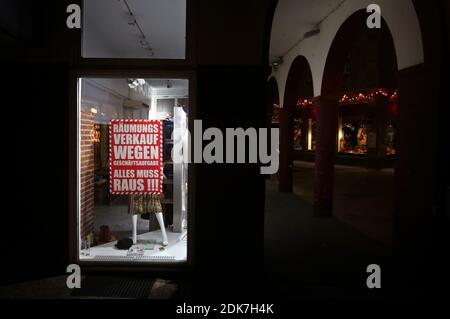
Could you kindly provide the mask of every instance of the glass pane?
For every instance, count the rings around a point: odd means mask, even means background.
[[[342,153],[367,156],[370,141],[369,132],[373,124],[367,115],[368,113],[368,104],[353,104],[349,105],[342,105],[339,107],[338,144],[338,152]]]
[[[187,258],[187,195],[188,189],[187,172],[188,164],[172,160],[172,149],[180,140],[183,146],[187,148],[187,109],[177,105],[178,100],[186,104],[188,97],[188,80],[180,79],[134,79],[84,78],[79,80],[79,181],[79,212],[78,219],[79,241],[79,256],[81,261],[120,262],[185,262]],[[164,103],[164,112],[157,112],[158,100],[163,95],[168,100],[172,100],[172,104]],[[173,83],[168,88],[167,81]]]
[[[82,50],[82,56],[86,58],[148,58],[171,59],[185,59],[186,13],[186,0],[90,0],[84,2],[83,12],[84,16],[83,23]]]
[[[339,121],[342,123],[339,128],[339,143],[338,148],[339,152],[343,153],[354,154],[367,154],[368,150],[368,134],[367,125],[365,121],[360,121],[353,119],[345,118]]]

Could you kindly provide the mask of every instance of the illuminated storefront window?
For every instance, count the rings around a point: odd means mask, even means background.
[[[378,149],[384,147],[386,156],[391,156],[396,154],[395,138],[396,132],[395,125],[397,113],[397,91],[392,91],[385,89],[374,89],[366,92],[349,93],[345,93],[339,101],[338,143],[337,148],[339,153],[345,154],[362,155],[367,156],[369,152],[369,148],[374,150],[374,154],[379,154]],[[377,96],[383,97],[385,102],[378,104],[373,104]],[[383,142],[378,141],[378,134],[385,137]],[[381,153],[384,150],[380,149]]]
[[[315,151],[315,122],[316,110],[314,105],[313,98],[308,99],[299,99],[297,103],[297,107],[294,112],[294,124],[293,122],[294,130],[294,139],[293,144],[296,151]]]
[[[188,79],[80,78],[78,82],[78,230],[78,257],[81,262],[126,263],[183,263],[187,261],[188,234],[188,220],[187,200],[188,193],[188,163],[173,161],[172,150],[176,142],[186,146],[188,118]]]
[[[280,118],[280,109],[281,111],[280,105],[276,104],[273,104],[272,111],[273,109],[272,118],[272,124],[279,124]]]
[[[386,139],[385,143],[386,147],[386,156],[392,156],[397,154],[396,146],[396,122],[398,110],[397,97],[397,92],[395,92],[389,97],[388,112],[388,121],[386,129]]]
[[[339,139],[339,152],[343,153],[354,154],[367,154],[368,150],[368,146],[367,141],[368,137],[366,125],[360,121],[357,120],[343,119],[340,126]]]
[[[308,150],[311,151],[315,151],[316,147],[316,138],[315,140],[316,132],[316,121],[310,118],[309,120],[308,118]]]
[[[303,141],[304,127],[304,123],[302,117],[301,119],[301,114],[298,114],[294,119],[294,141],[293,145],[295,150],[303,150]]]
[[[396,133],[395,127],[393,123],[389,123],[387,124],[386,133],[386,139],[385,143],[386,147],[386,155],[391,156],[396,154],[395,131]]]

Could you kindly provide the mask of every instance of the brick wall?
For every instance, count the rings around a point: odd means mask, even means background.
[[[81,119],[80,120],[80,233],[82,239],[94,230],[94,144],[92,138],[94,125],[93,114],[86,110],[82,110],[80,114]]]

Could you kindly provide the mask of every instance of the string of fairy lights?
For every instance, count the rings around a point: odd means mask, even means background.
[[[376,97],[380,95],[386,97],[391,101],[396,100],[398,96],[398,94],[397,90],[390,92],[387,90],[382,89],[378,89],[373,91],[363,94],[365,93],[360,92],[352,94],[344,94],[340,100],[339,101],[340,104],[366,103],[369,103],[373,101]]]
[[[398,97],[398,90],[379,89],[375,89],[367,92],[361,92],[345,93],[339,100],[339,105],[354,104],[360,104],[369,103],[373,101],[377,96],[382,96],[387,97],[389,101],[396,101]],[[316,98],[309,98],[307,99],[299,99],[297,102],[297,107],[305,108],[310,107],[318,103]],[[279,109],[282,107],[277,103],[273,104],[274,109]]]
[[[392,91],[385,89],[376,89],[366,92],[361,92],[345,93],[339,100],[339,105],[352,104],[360,104],[369,103],[373,101],[377,96],[382,96],[386,97],[391,101],[395,101],[398,96],[398,90],[392,90]],[[308,107],[314,105],[314,97],[309,99],[299,99],[297,103],[297,107]]]

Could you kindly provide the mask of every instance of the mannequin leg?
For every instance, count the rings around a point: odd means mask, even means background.
[[[137,214],[133,214],[132,217],[132,239],[134,244],[138,243],[137,242],[137,224],[138,216]]]
[[[163,244],[164,246],[168,245],[168,240],[167,236],[164,222],[163,215],[162,213],[155,213],[157,219],[160,226],[160,228],[162,233],[163,239]]]

